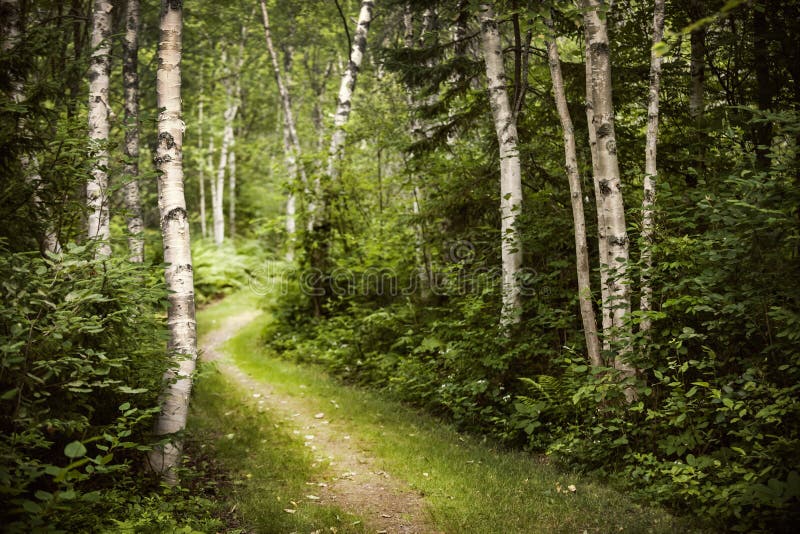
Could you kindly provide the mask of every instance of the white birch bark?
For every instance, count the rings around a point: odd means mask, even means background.
[[[204,102],[202,73],[201,71],[200,95],[198,103],[198,154],[200,154],[198,174],[199,192],[201,236],[205,239],[207,235],[206,198],[205,183],[205,176],[206,162],[203,156],[203,131],[204,109]],[[213,145],[210,152],[213,153]]]
[[[346,137],[344,126],[348,120],[351,109],[353,92],[366,49],[367,37],[369,26],[372,19],[372,13],[375,1],[370,0],[362,0],[357,26],[353,40],[349,63],[343,74],[338,95],[336,111],[334,117],[334,129],[330,146],[327,173],[331,180],[338,179],[338,164],[342,157],[342,153]],[[317,210],[324,209],[324,206],[318,206]]]
[[[110,237],[109,218],[108,177],[107,172],[109,156],[107,146],[110,126],[109,85],[111,40],[111,17],[112,5],[109,0],[94,0],[92,16],[93,27],[91,41],[93,51],[91,56],[88,76],[89,80],[89,97],[88,120],[90,147],[94,161],[90,179],[87,183],[88,223],[88,238],[100,241],[96,254],[100,256],[110,256],[111,250],[108,241]]]
[[[502,299],[501,324],[505,327],[519,321],[519,312],[521,305],[521,292],[517,275],[522,265],[522,249],[516,226],[516,221],[522,206],[521,172],[516,122],[507,93],[500,36],[492,5],[483,2],[480,6],[480,17],[483,53],[486,70],[489,99],[499,145],[500,159],[500,201],[502,253]]]
[[[157,76],[158,134],[156,163],[158,170],[159,207],[163,240],[166,285],[169,292],[168,324],[170,333],[167,352],[175,359],[177,366],[166,374],[166,386],[162,396],[161,412],[156,420],[155,431],[156,436],[173,436],[164,446],[155,448],[148,456],[150,469],[160,474],[167,483],[174,484],[178,481],[175,469],[179,464],[182,452],[182,440],[175,435],[185,429],[197,350],[192,261],[190,246],[189,223],[184,194],[182,147],[184,127],[181,114],[181,96],[182,10],[180,0],[162,0],[158,53],[159,65]]]
[[[621,180],[617,156],[613,109],[611,67],[606,19],[600,16],[601,0],[583,0],[585,25],[591,66],[591,90],[594,115],[593,122],[596,136],[597,180],[599,188],[607,249],[606,261],[608,266],[607,280],[609,303],[611,309],[612,329],[610,336],[616,348],[614,366],[624,377],[635,376],[635,368],[626,361],[630,351],[630,325],[628,320],[630,312],[630,291],[628,275],[629,243],[625,219]],[[624,391],[628,401],[632,401],[636,392],[629,387]]]
[[[124,170],[125,182],[123,194],[127,213],[128,245],[131,262],[142,263],[144,259],[143,223],[138,179],[139,173],[138,163],[139,155],[139,112],[138,44],[140,0],[128,0],[126,6],[126,30],[123,41],[123,71],[125,102],[125,163]]]
[[[31,202],[37,221],[42,228],[41,233],[37,235],[42,253],[47,254],[60,254],[62,249],[57,233],[50,219],[51,215],[47,207],[41,199],[42,180],[37,168],[36,158],[31,158],[28,154],[22,153],[19,158],[25,181],[32,187]],[[21,29],[20,8],[18,0],[0,0],[0,6],[5,17],[3,24],[5,37],[2,43],[2,50],[9,53],[18,42]],[[23,81],[12,73],[8,73],[11,88],[9,94],[11,100],[17,104],[23,103],[26,99]],[[19,119],[17,127],[22,131],[26,131],[24,119]]]
[[[598,234],[598,250],[601,297],[600,310],[602,331],[604,335],[602,339],[602,347],[605,352],[610,351],[610,334],[613,324],[609,293],[608,278],[608,246],[606,236],[606,229],[601,190],[599,180],[597,149],[597,141],[594,120],[594,109],[592,97],[592,63],[587,39],[585,51],[586,111],[588,133],[592,165],[593,184],[598,224],[597,228]]]
[[[238,104],[233,97],[232,90],[229,82],[227,82],[226,95],[227,107],[224,113],[224,123],[219,162],[217,169],[216,184],[211,186],[216,188],[215,194],[212,195],[212,215],[213,221],[214,239],[217,246],[221,246],[224,241],[225,232],[224,205],[225,174],[228,167],[228,163],[229,149],[233,142],[233,123],[238,110]],[[226,59],[226,54],[223,53],[223,63]]]
[[[578,168],[574,130],[567,103],[557,44],[555,34],[546,43],[555,101],[562,128],[565,154],[565,166],[569,184],[573,216],[579,303],[587,350],[588,358],[593,366],[598,367],[602,365],[596,319],[592,299],[589,258],[581,181]],[[552,32],[552,22],[548,20],[547,24]]]
[[[286,257],[287,261],[293,261],[296,236],[296,202],[293,184],[299,179],[303,187],[307,188],[307,180],[304,169],[296,163],[301,154],[301,149],[292,110],[291,96],[287,87],[284,83],[281,73],[277,54],[272,41],[268,11],[264,0],[260,0],[265,38],[273,69],[273,73],[278,89],[283,117],[284,143],[284,154],[288,176],[289,192],[286,203],[286,227],[288,242]]]
[[[656,195],[657,167],[657,150],[659,115],[659,95],[662,64],[662,58],[655,51],[655,45],[663,40],[665,0],[654,0],[653,30],[653,48],[651,52],[650,77],[648,99],[648,114],[647,119],[645,173],[643,188],[642,213],[642,231],[641,257],[642,263],[640,309],[643,312],[639,327],[641,332],[647,332],[651,326],[651,320],[648,314],[652,309],[652,288],[650,280],[652,268],[652,245],[655,231],[654,210]]]
[[[233,240],[236,234],[236,157],[234,142],[232,142],[229,155],[228,162],[229,192],[229,211],[228,215],[229,231],[230,238]]]

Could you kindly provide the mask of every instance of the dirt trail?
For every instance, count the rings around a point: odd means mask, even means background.
[[[378,533],[434,533],[424,508],[422,496],[394,477],[376,466],[376,459],[356,445],[344,429],[330,423],[325,414],[312,412],[302,398],[280,394],[267,383],[252,378],[234,364],[218,349],[240,329],[260,315],[260,311],[250,310],[241,314],[230,317],[201,340],[202,358],[206,361],[216,361],[220,370],[251,392],[261,408],[267,409],[289,423],[293,428],[293,433],[304,437],[305,443],[313,452],[317,463],[328,462],[329,467],[322,480],[309,481],[308,495],[319,498],[312,501],[322,504],[334,504],[349,512],[360,516],[369,528]],[[331,410],[338,407],[332,402]]]

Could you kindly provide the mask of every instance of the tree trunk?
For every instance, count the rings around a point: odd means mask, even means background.
[[[598,251],[601,298],[600,310],[601,314],[601,324],[603,333],[602,344],[603,351],[610,352],[610,333],[612,329],[612,313],[610,302],[608,280],[608,243],[606,237],[606,228],[599,177],[597,149],[597,140],[594,122],[594,107],[592,97],[592,62],[587,38],[585,49],[586,112],[588,133],[592,163],[592,171],[596,210],[598,222]]]
[[[642,315],[640,326],[640,332],[648,332],[651,326],[651,320],[648,314],[652,309],[652,288],[650,279],[652,268],[652,245],[655,232],[654,209],[656,194],[657,168],[657,148],[659,117],[659,96],[662,58],[652,48],[651,53],[650,78],[648,101],[648,111],[646,141],[646,153],[642,208],[642,241],[641,258],[642,262],[640,308]],[[662,41],[664,26],[664,0],[655,0],[654,5],[653,28],[653,46]]]
[[[701,27],[691,32],[690,39],[690,68],[691,88],[689,100],[689,113],[696,129],[695,139],[697,154],[694,165],[696,174],[702,174],[705,166],[705,147],[706,141],[704,131],[704,104],[706,56],[706,27]],[[690,16],[697,20],[703,16],[703,0],[690,0]],[[697,185],[697,175],[690,175],[687,179],[687,185],[693,187]]]
[[[109,218],[108,178],[107,171],[109,159],[107,145],[110,127],[109,84],[111,41],[111,15],[112,5],[110,0],[95,0],[92,14],[93,26],[91,42],[93,50],[89,67],[89,97],[88,120],[90,147],[94,161],[90,179],[87,183],[88,223],[88,238],[100,241],[96,251],[97,256],[110,256],[111,250],[108,241],[110,237]]]
[[[42,181],[37,169],[36,159],[23,152],[19,156],[20,165],[24,174],[25,181],[32,187],[31,202],[38,227],[36,236],[43,254],[58,254],[62,251],[57,231],[51,220],[51,213],[41,198]],[[17,45],[22,26],[20,8],[18,0],[0,0],[1,11],[5,17],[3,24],[5,38],[2,43],[3,52],[9,52]],[[14,103],[21,104],[26,100],[23,81],[13,73],[6,73],[11,78],[9,96]],[[26,128],[24,119],[20,118],[17,125],[19,130],[24,132]]]
[[[369,0],[362,0],[349,62],[342,75],[334,120],[332,137],[329,149],[326,178],[332,182],[338,180],[340,163],[342,159],[346,135],[344,127],[348,120],[351,110],[351,99],[366,49],[368,31],[375,1]],[[315,192],[316,205],[311,216],[313,221],[311,253],[311,267],[321,273],[326,271],[330,241],[330,227],[325,184],[319,182],[319,189]],[[321,287],[316,287],[314,293],[314,307],[316,315],[320,315],[324,292]]]
[[[203,88],[202,75],[201,77],[200,97],[198,104],[198,154],[200,155],[199,162],[198,176],[199,188],[199,204],[201,232],[201,236],[205,239],[207,235],[206,198],[205,187],[205,179],[206,159],[203,155],[203,129],[204,111]],[[213,154],[213,137],[211,141],[210,153]],[[210,164],[207,166],[210,168]]]
[[[552,35],[546,43],[555,101],[562,128],[565,154],[565,166],[569,184],[573,216],[579,303],[589,360],[594,367],[602,366],[596,320],[592,299],[589,257],[586,232],[586,226],[583,205],[583,196],[577,160],[574,130],[568,107],[561,68],[556,36]],[[546,20],[547,24],[552,33],[552,21]]]
[[[144,261],[144,251],[143,224],[138,180],[139,136],[138,111],[139,101],[138,55],[139,10],[140,0],[128,0],[126,14],[126,30],[123,41],[123,70],[125,101],[125,158],[124,177],[125,175],[124,196],[127,213],[128,242],[130,257],[130,261],[140,263]]]
[[[521,306],[521,291],[517,275],[522,265],[522,249],[516,226],[516,220],[522,208],[521,173],[516,122],[507,92],[500,35],[492,6],[484,2],[480,7],[480,16],[483,52],[486,70],[489,99],[499,145],[500,159],[500,198],[502,258],[502,298],[501,325],[506,327],[519,321],[519,314]]]
[[[184,195],[182,158],[183,124],[181,114],[181,52],[182,16],[181,3],[174,0],[161,0],[160,35],[158,53],[159,67],[157,72],[158,142],[155,159],[158,170],[159,207],[163,240],[166,285],[169,292],[168,322],[170,334],[167,351],[176,360],[177,368],[168,371],[165,377],[167,384],[162,396],[162,409],[155,426],[155,434],[159,436],[173,436],[185,428],[197,352],[192,262],[190,244],[190,228]],[[179,464],[182,452],[182,441],[174,438],[162,447],[155,448],[149,455],[149,467],[170,484],[178,483],[175,469]]]
[[[224,226],[224,198],[225,174],[228,167],[228,161],[229,149],[233,142],[233,123],[238,110],[238,106],[232,95],[232,89],[229,82],[226,82],[226,98],[228,106],[224,113],[224,126],[215,186],[216,190],[212,197],[213,224],[215,244],[220,247],[223,244],[225,231]],[[223,53],[223,64],[227,55]]]
[[[235,238],[236,232],[236,153],[232,142],[232,144],[228,160],[229,182],[229,222],[229,235],[232,240]]]
[[[611,311],[612,331],[604,334],[610,336],[616,352],[613,366],[625,377],[635,376],[635,368],[626,361],[630,350],[630,292],[628,278],[629,243],[627,233],[615,136],[611,70],[606,20],[600,16],[601,0],[583,0],[585,24],[591,64],[591,98],[594,112],[593,121],[596,138],[597,181],[600,193],[602,217],[598,219],[604,227],[607,244],[607,258],[608,272],[607,277],[609,305]],[[635,391],[630,386],[625,389],[626,398],[631,402],[635,397]]]
[[[290,93],[282,78],[277,54],[272,42],[268,11],[264,0],[260,1],[265,34],[265,38],[273,69],[274,76],[278,90],[283,114],[284,132],[284,153],[288,175],[289,191],[286,206],[286,230],[289,244],[286,255],[287,261],[294,261],[294,246],[296,238],[296,202],[293,189],[293,185],[299,177],[303,188],[307,187],[307,180],[304,169],[296,163],[301,154],[301,149],[293,116]]]

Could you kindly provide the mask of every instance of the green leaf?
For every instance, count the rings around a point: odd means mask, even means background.
[[[87,450],[85,446],[79,441],[73,441],[66,446],[64,450],[64,454],[69,458],[73,459],[82,457],[86,454]]]

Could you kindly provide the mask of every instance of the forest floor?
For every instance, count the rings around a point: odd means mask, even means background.
[[[656,532],[695,532],[691,524],[658,508],[639,505],[623,493],[585,475],[557,468],[544,458],[520,452],[499,450],[484,438],[461,434],[445,423],[376,393],[342,384],[317,368],[284,361],[265,349],[261,335],[264,322],[270,319],[252,295],[238,294],[208,308],[198,314],[203,360],[190,420],[188,442],[189,453],[215,464],[214,470],[224,472],[217,491],[224,516],[235,517],[228,532],[393,533]]]

